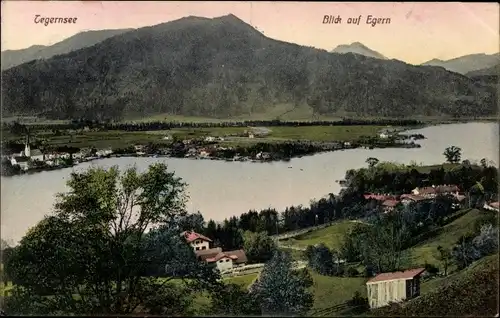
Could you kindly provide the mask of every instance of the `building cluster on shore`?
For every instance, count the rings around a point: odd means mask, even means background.
[[[288,160],[293,157],[300,157],[320,152],[350,149],[360,147],[372,148],[376,147],[386,147],[386,144],[376,145],[372,143],[366,144],[354,144],[348,141],[312,141],[298,140],[285,142],[284,145],[277,145],[269,146],[267,142],[258,143],[250,143],[246,146],[229,146],[222,144],[226,138],[241,137],[252,139],[266,136],[269,132],[252,129],[238,134],[228,135],[224,137],[206,136],[199,138],[190,138],[174,141],[172,136],[165,136],[161,138],[162,142],[157,145],[137,145],[123,149],[104,149],[98,150],[94,148],[80,149],[75,148],[78,152],[69,152],[59,151],[43,152],[39,149],[31,149],[28,136],[23,151],[1,158],[11,163],[16,171],[6,174],[41,171],[69,167],[82,162],[103,158],[129,156],[160,156],[182,158],[236,161],[268,162],[275,160]],[[402,147],[415,147],[420,146],[412,142],[407,143],[402,140],[395,138],[393,146]],[[387,140],[387,138],[394,138],[394,131],[382,131],[376,140]],[[165,145],[164,141],[171,141]]]
[[[386,214],[394,210],[398,205],[407,205],[411,203],[430,201],[441,195],[451,195],[455,200],[454,206],[457,208],[465,201],[466,197],[465,193],[456,185],[434,185],[428,187],[416,188],[411,191],[411,193],[399,195],[385,194],[379,194],[369,193],[364,195],[365,199],[373,202],[373,205],[379,205]],[[485,203],[485,209],[498,211],[498,202]]]

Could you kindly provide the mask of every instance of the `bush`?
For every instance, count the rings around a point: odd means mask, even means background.
[[[367,298],[362,297],[360,293],[357,290],[354,295],[351,299],[347,301],[347,305],[350,307],[354,307],[351,311],[356,314],[359,313],[363,312],[369,309],[369,303]]]
[[[346,270],[346,276],[351,277],[356,277],[360,274],[358,270],[354,267],[353,266],[349,266]]]
[[[431,264],[426,263],[425,266],[425,268],[426,272],[427,272],[432,275],[437,275],[435,274],[439,273],[439,268]]]

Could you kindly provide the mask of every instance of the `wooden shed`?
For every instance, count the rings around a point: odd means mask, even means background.
[[[423,268],[418,268],[409,270],[389,273],[382,273],[372,278],[366,283],[367,287],[367,292],[370,308],[377,308],[385,306],[392,302],[398,302],[418,296],[420,293],[420,276],[426,270]]]

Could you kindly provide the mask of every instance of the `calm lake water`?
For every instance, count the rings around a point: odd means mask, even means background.
[[[434,126],[412,131],[410,133],[421,133],[428,138],[419,142],[423,147],[412,149],[358,149],[325,153],[307,157],[293,159],[289,162],[258,163],[179,159],[169,158],[110,158],[82,164],[72,168],[19,176],[1,178],[1,237],[13,242],[20,240],[26,231],[52,210],[55,194],[66,190],[66,182],[72,170],[81,170],[93,165],[108,167],[115,165],[123,168],[135,164],[141,171],[156,162],[166,162],[170,168],[187,183],[190,200],[188,207],[190,212],[200,211],[207,220],[211,218],[219,220],[246,212],[250,209],[261,209],[271,207],[281,210],[290,205],[308,204],[311,199],[320,198],[329,193],[338,193],[340,186],[335,181],[343,178],[347,169],[366,167],[365,160],[369,157],[375,157],[382,161],[392,161],[408,164],[411,160],[425,164],[439,164],[444,161],[443,150],[452,144],[463,149],[462,159],[477,160],[484,158],[492,160],[498,164],[499,142],[499,129],[497,123],[469,123]]]

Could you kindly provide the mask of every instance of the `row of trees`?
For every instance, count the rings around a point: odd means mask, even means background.
[[[2,123],[2,128],[15,135],[22,136],[26,135],[30,131],[36,131],[40,130],[51,131],[75,130],[87,128],[91,129],[129,131],[147,131],[166,130],[180,128],[217,128],[240,127],[270,127],[283,126],[294,127],[317,126],[382,126],[394,126],[415,127],[424,124],[418,120],[404,119],[379,119],[375,120],[353,119],[345,118],[341,120],[331,121],[298,121],[270,120],[232,121],[230,120],[222,122],[188,122],[170,121],[132,122],[128,123],[102,122],[94,120],[72,120],[71,123],[63,124],[39,124],[33,123],[28,126],[15,121],[11,123]],[[164,119],[168,120],[168,116]]]

